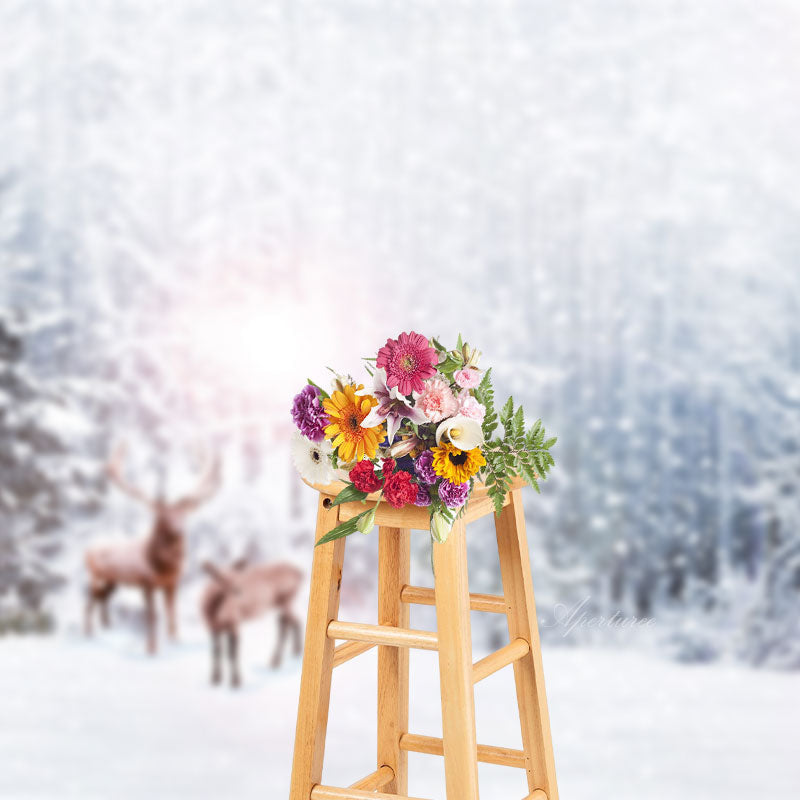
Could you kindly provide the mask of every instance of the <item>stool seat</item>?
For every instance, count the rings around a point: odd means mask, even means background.
[[[375,492],[362,501],[332,504],[346,483],[308,484],[319,493],[316,540],[371,506],[375,508],[375,523],[379,529],[378,589],[378,619],[375,625],[338,620],[339,602],[346,537],[318,545],[314,552],[291,784],[289,800],[414,800],[408,796],[408,751],[442,756],[445,764],[446,800],[479,800],[477,763],[486,762],[524,769],[528,788],[523,800],[559,800],[521,492],[524,480],[515,479],[495,520],[503,596],[469,593],[465,525],[496,510],[484,484],[475,482],[466,511],[455,522],[446,543],[433,542],[434,589],[410,585],[410,530],[429,530],[429,509],[413,506],[394,509]],[[375,771],[343,789],[323,784],[322,775],[332,675],[336,667],[377,646],[378,652],[378,748]],[[474,684],[508,666],[513,667],[523,750],[477,744]],[[409,650],[427,649],[438,653],[442,710],[442,738],[423,736],[409,732]],[[473,664],[470,621],[470,610],[506,614],[510,643]],[[410,629],[410,607],[413,603],[436,606],[437,632]]]
[[[303,478],[304,483],[324,495],[334,497],[349,485],[342,481],[334,481],[328,484],[317,484],[309,482]],[[472,489],[470,493],[470,505],[476,500],[488,496],[488,489],[482,481],[475,481]],[[512,478],[512,483],[509,491],[513,491],[527,485],[525,481],[519,477]],[[366,501],[376,501],[381,493],[375,492],[368,495]]]
[[[429,530],[430,521],[429,508],[408,505],[401,509],[395,509],[384,500],[379,500],[381,493],[375,492],[368,495],[363,502],[357,501],[341,504],[338,519],[340,523],[351,519],[371,507],[376,507],[375,524],[379,526],[402,527],[417,530]],[[494,505],[488,494],[488,490],[484,483],[476,481],[471,492],[468,507],[462,518],[467,524],[495,511]],[[334,498],[348,485],[343,482],[337,481],[323,485],[303,481],[309,486],[319,492],[330,507]],[[512,492],[526,486],[525,480],[519,478],[514,478],[509,492],[506,497],[505,505],[509,504]]]

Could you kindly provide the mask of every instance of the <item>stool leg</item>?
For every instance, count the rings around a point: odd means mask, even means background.
[[[556,777],[538,627],[525,526],[524,512],[520,490],[511,493],[511,501],[495,519],[503,586],[507,609],[510,639],[522,638],[530,643],[529,654],[514,663],[514,670],[529,791],[542,788],[549,800],[558,800]]]
[[[478,800],[477,746],[472,668],[470,613],[465,525],[462,519],[455,523],[446,543],[433,545],[442,711],[443,739],[447,800]]]
[[[289,800],[309,800],[313,786],[321,782],[328,714],[335,642],[327,637],[327,625],[338,616],[338,611],[345,539],[341,538],[315,548],[312,569],[308,612],[290,792]],[[321,495],[317,519],[316,540],[338,524],[338,507],[325,508],[324,502],[327,498]]]
[[[396,777],[382,791],[389,794],[408,795],[408,754],[399,747],[400,736],[408,732],[409,698],[409,649],[405,647],[378,646],[378,767],[390,766]],[[379,540],[378,624],[408,629],[410,620],[410,606],[400,600],[402,588],[410,582],[410,533],[409,529],[379,527]]]

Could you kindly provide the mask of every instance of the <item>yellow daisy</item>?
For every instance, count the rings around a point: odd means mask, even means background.
[[[371,459],[375,457],[378,444],[383,438],[384,424],[369,428],[361,427],[361,423],[377,403],[377,399],[369,395],[358,396],[354,393],[363,389],[363,385],[345,385],[342,391],[334,391],[330,398],[323,399],[323,406],[330,419],[330,423],[324,428],[325,437],[332,440],[332,447],[337,448],[340,461],[345,463],[362,459],[365,454]]]
[[[449,443],[444,443],[439,446],[432,448],[433,457],[432,468],[436,474],[454,483],[464,483],[477,473],[486,463],[479,447],[464,451]]]

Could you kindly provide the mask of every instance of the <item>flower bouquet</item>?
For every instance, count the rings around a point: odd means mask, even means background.
[[[411,331],[388,340],[375,357],[363,359],[373,384],[369,390],[349,376],[335,375],[330,394],[311,380],[294,399],[291,415],[297,427],[292,444],[293,460],[301,476],[311,484],[328,484],[337,477],[347,483],[332,503],[363,501],[374,492],[396,509],[411,504],[430,508],[430,531],[435,540],[444,543],[456,519],[466,511],[477,478],[483,481],[499,515],[514,477],[521,477],[539,491],[538,481],[545,478],[554,461],[550,451],[557,438],[547,438],[540,420],[526,430],[523,408],[509,398],[497,415],[490,370],[482,372],[478,366],[481,353],[459,339],[456,348],[449,351],[438,342]],[[316,543],[322,544],[355,532],[369,533],[374,525],[374,506],[331,530]]]

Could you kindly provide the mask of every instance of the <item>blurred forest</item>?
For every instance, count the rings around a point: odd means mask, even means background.
[[[324,381],[326,365],[352,372],[390,336],[411,329],[453,340],[458,332],[484,352],[482,366],[493,366],[499,394],[510,393],[559,437],[555,469],[541,496],[526,497],[540,610],[590,597],[592,612],[656,618],[652,645],[680,660],[736,658],[754,665],[800,668],[800,208],[800,9],[786,1],[711,0],[454,3],[236,0],[209,2],[3,0],[0,20],[0,630],[47,629],[58,623],[61,598],[81,587],[80,552],[87,539],[110,528],[142,533],[143,523],[106,486],[101,468],[114,442],[129,441],[133,473],[143,485],[176,494],[189,480],[204,442],[223,452],[226,487],[193,528],[188,581],[201,558],[298,554],[309,563],[314,499],[294,475],[288,457],[289,403],[307,377]],[[564,640],[624,644],[618,631],[582,630]],[[489,553],[493,539],[478,533],[471,547]],[[475,591],[495,580],[475,569]]]

